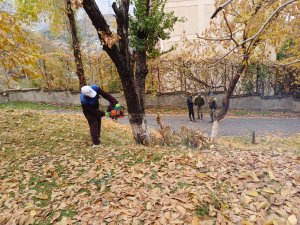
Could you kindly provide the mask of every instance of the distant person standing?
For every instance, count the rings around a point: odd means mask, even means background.
[[[192,107],[194,107],[192,94],[190,93],[188,93],[187,102],[187,103],[189,114],[190,121],[195,121],[194,112],[194,108]]]
[[[216,101],[217,101],[216,97],[213,96],[213,93],[210,93],[210,98],[208,103],[209,105],[210,111],[210,115],[211,119],[210,123],[214,122],[216,118],[216,113],[217,105]]]
[[[201,92],[198,92],[198,95],[195,100],[194,103],[197,107],[197,115],[198,119],[204,120],[203,119],[203,109],[205,102],[203,95],[202,96]]]

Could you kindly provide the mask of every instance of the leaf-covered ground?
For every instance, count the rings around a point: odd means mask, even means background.
[[[144,147],[134,145],[129,128],[107,120],[103,121],[102,141],[105,148],[91,149],[87,123],[82,115],[73,115],[45,114],[37,111],[1,110],[0,118],[0,224],[194,224],[259,224],[282,224],[295,225],[300,223],[300,191],[299,136],[280,140],[274,138],[270,141],[260,140],[261,144],[250,146],[246,140],[224,139],[206,150],[187,149],[183,146],[173,147]]]

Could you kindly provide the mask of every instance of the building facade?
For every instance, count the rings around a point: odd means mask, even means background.
[[[175,15],[180,18],[184,18],[185,22],[180,23],[176,23],[174,30],[171,34],[171,38],[169,40],[161,41],[160,45],[161,51],[166,51],[171,48],[175,44],[177,44],[179,49],[182,47],[181,42],[182,36],[185,35],[187,39],[191,40],[196,38],[196,34],[201,35],[208,27],[209,29],[210,18],[213,13],[215,8],[214,4],[215,0],[168,0],[165,8],[167,12],[168,11],[174,11]]]

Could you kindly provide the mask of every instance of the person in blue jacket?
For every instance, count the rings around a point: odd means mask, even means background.
[[[101,89],[98,85],[92,85],[90,86],[83,86],[81,89],[80,99],[82,107],[83,113],[88,122],[90,130],[90,134],[93,142],[93,146],[91,147],[96,147],[100,146],[101,121],[101,117],[105,116],[105,112],[100,110],[99,107],[99,101],[100,95],[112,104],[110,105],[114,106],[118,104],[118,101],[110,94]]]

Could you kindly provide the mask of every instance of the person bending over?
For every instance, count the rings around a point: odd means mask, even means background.
[[[106,115],[104,111],[100,111],[99,106],[99,100],[100,96],[101,96],[111,103],[110,104],[114,106],[118,104],[118,101],[110,94],[101,89],[98,85],[92,85],[90,86],[83,86],[81,89],[80,99],[84,116],[87,120],[90,130],[90,134],[92,139],[93,145],[92,147],[99,147],[100,145],[101,122],[101,118]]]

